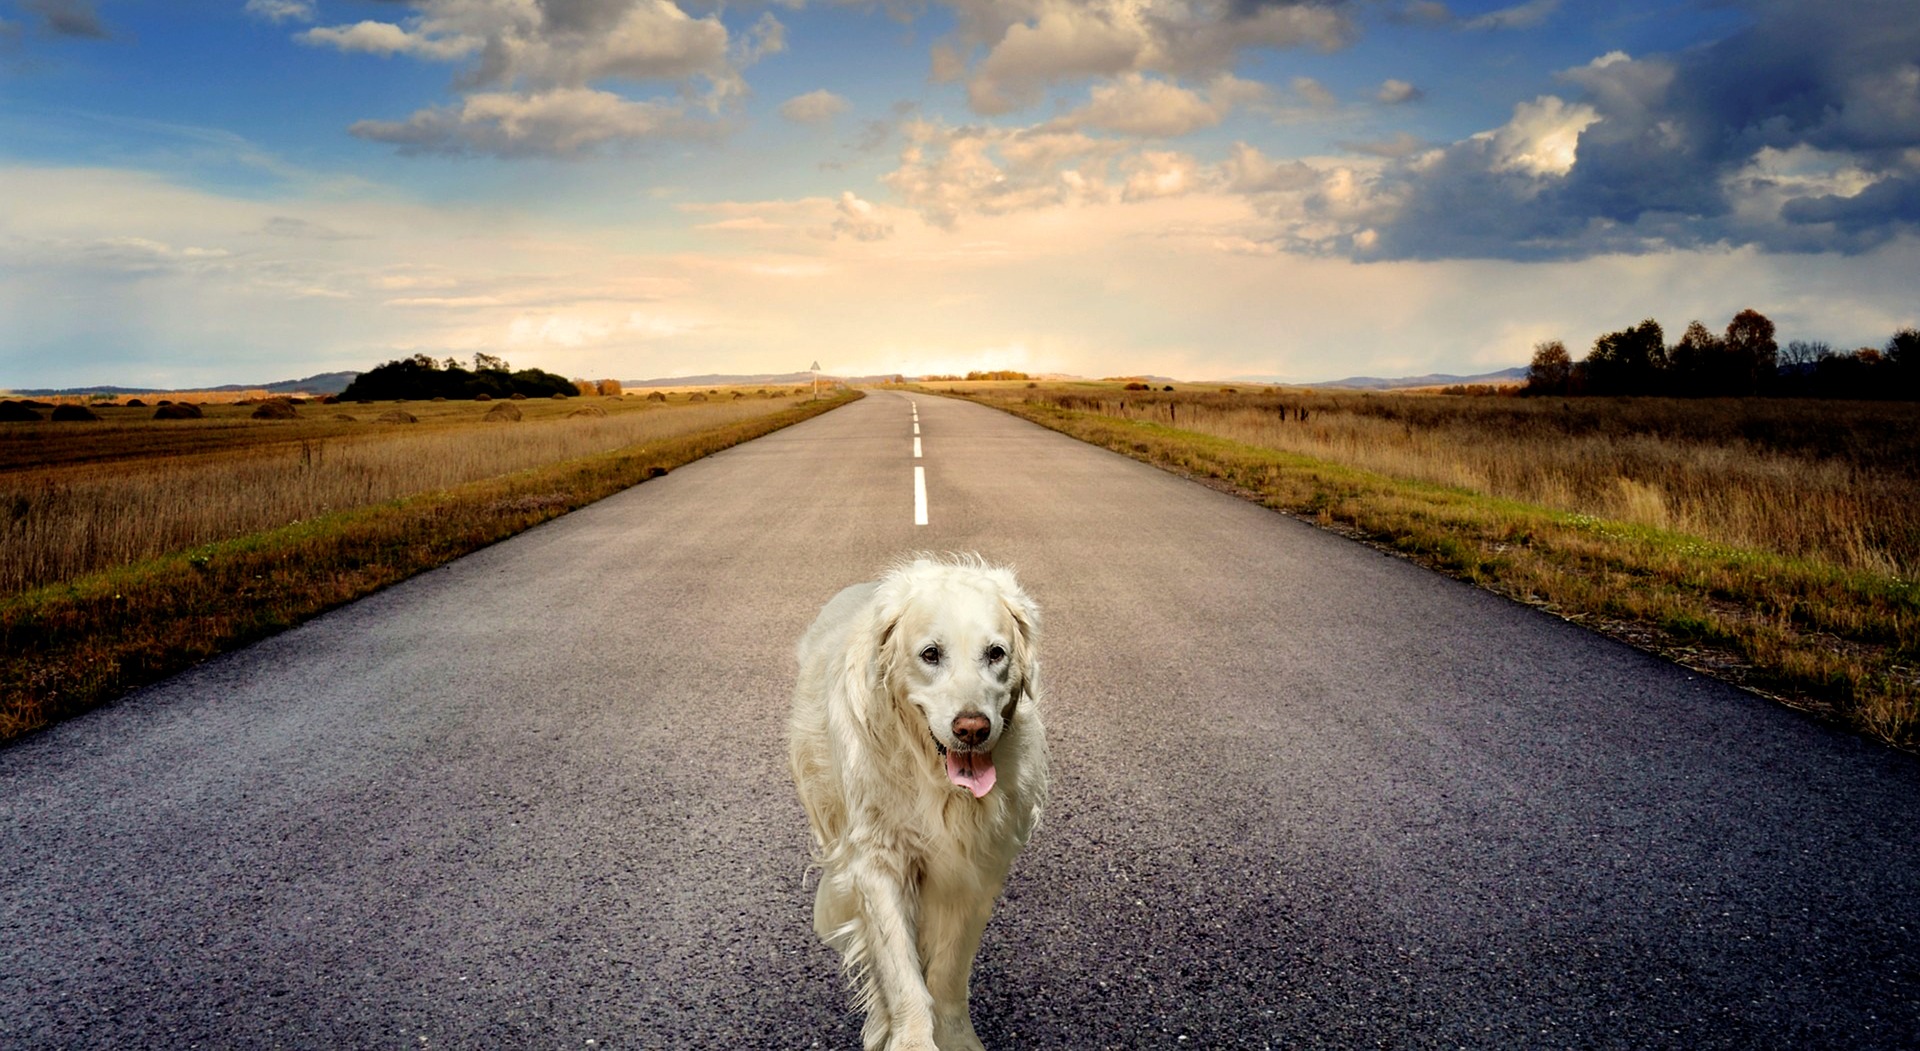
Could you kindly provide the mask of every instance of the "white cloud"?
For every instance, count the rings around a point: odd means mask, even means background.
[[[1243,50],[1314,46],[1328,51],[1344,46],[1354,29],[1343,7],[1315,4],[1268,4],[1248,10],[1230,0],[1205,0],[1174,4],[1144,3],[1137,0],[953,0],[961,25],[956,35],[965,48],[982,47],[986,53],[973,68],[967,82],[969,103],[980,114],[1000,114],[1035,104],[1050,85],[1074,78],[1151,72],[1179,76],[1229,73]],[[935,73],[954,74],[961,49],[941,44],[934,56]]]
[[[475,152],[506,156],[537,155],[576,156],[610,143],[631,142],[666,135],[698,133],[699,129],[683,120],[683,110],[677,105],[649,101],[635,102],[609,92],[588,88],[559,88],[528,95],[505,92],[485,92],[466,95],[457,106],[435,107],[417,112],[404,122],[361,121],[349,128],[352,134],[365,139],[395,144],[410,152],[458,153]]]
[[[1587,104],[1569,104],[1555,96],[1541,96],[1530,102],[1517,103],[1510,121],[1496,130],[1476,134],[1473,139],[1490,141],[1493,147],[1491,170],[1501,172],[1519,172],[1535,176],[1564,176],[1574,167],[1580,133],[1600,119],[1597,111]]]
[[[465,57],[483,46],[479,38],[467,36],[432,36],[410,31],[392,23],[362,21],[351,25],[313,28],[296,35],[297,40],[315,46],[331,46],[343,51],[390,56],[398,54],[443,61]]]
[[[1092,88],[1089,102],[1062,118],[1067,125],[1148,137],[1176,137],[1220,124],[1236,105],[1264,101],[1269,93],[1263,85],[1221,73],[1211,81],[1205,94],[1165,80],[1131,72]]]
[[[894,228],[871,202],[862,199],[849,191],[842,194],[837,205],[838,214],[830,229],[834,237],[845,236],[858,241],[881,241],[892,235]]]
[[[695,106],[707,113],[709,131],[724,127],[719,117],[747,93],[742,69],[785,48],[785,27],[768,11],[739,34],[732,34],[716,12],[694,17],[671,0],[404,0],[412,16],[393,22],[370,21],[309,29],[296,36],[301,42],[349,51],[441,61],[474,59],[455,83],[463,98],[455,104],[419,110],[403,121],[367,119],[352,126],[354,135],[397,144],[406,152],[481,152],[503,156],[574,155],[602,143],[690,133]],[[672,99],[634,100],[612,90],[619,82],[676,84],[678,92]]]
[[[1138,201],[1183,195],[1199,188],[1201,181],[1198,163],[1192,156],[1174,151],[1144,151],[1126,163],[1127,177],[1123,187],[1122,200]]]
[[[1389,79],[1383,82],[1375,97],[1379,101],[1387,105],[1396,105],[1416,101],[1424,97],[1424,92],[1409,82],[1396,79]]]
[[[837,116],[851,107],[851,103],[845,98],[824,88],[787,99],[778,109],[781,116],[791,121],[808,124],[822,124],[830,122]]]
[[[313,0],[247,0],[245,7],[246,13],[275,22],[291,20],[300,21],[311,21],[315,16]]]
[[[1559,8],[1560,0],[1529,0],[1523,3],[1489,12],[1463,22],[1465,28],[1475,30],[1510,30],[1532,28],[1542,24]]]

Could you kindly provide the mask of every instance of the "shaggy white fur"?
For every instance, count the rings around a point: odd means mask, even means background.
[[[896,566],[880,580],[849,587],[829,602],[797,646],[800,668],[790,726],[790,761],[822,871],[814,912],[815,933],[842,954],[867,1018],[862,1037],[867,1051],[982,1051],[968,1012],[969,976],[983,930],[1015,856],[1039,821],[1047,789],[1047,756],[1040,707],[1036,608],[1008,570],[969,557],[921,558]]]

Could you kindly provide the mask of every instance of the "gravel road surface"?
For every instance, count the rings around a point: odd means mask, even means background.
[[[884,393],[716,455],[0,751],[0,1045],[9,1048],[853,1048],[859,1036],[831,955],[811,940],[804,821],[785,774],[783,730],[797,637],[827,597],[912,550],[975,550],[1015,566],[1046,615],[1042,652],[1057,779],[1050,808],[993,921],[975,974],[974,1017],[990,1048],[1537,1047],[1920,1047],[1920,764],[1570,625],[1184,480],[975,405],[918,396],[920,455],[908,396]],[[925,525],[915,525],[915,467],[923,468]]]

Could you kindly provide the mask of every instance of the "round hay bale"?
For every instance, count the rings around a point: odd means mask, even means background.
[[[332,418],[338,421],[353,422],[357,422],[357,418],[351,414],[343,413],[336,413]]]
[[[318,400],[318,404],[328,405],[332,405],[337,403],[341,400],[339,396],[335,394],[327,394],[322,396]]]
[[[50,409],[54,407],[52,403],[29,399],[21,399],[20,404],[32,409]]]
[[[768,396],[771,398],[784,398],[788,396],[788,393],[784,390],[778,390],[773,392]]]
[[[646,395],[646,400],[650,402],[665,402],[667,399],[665,393],[658,391],[654,391]]]
[[[709,400],[707,395],[696,392],[689,397],[689,403],[703,403]]]
[[[43,419],[39,412],[23,402],[8,400],[0,402],[0,422],[37,422]]]
[[[159,399],[156,404],[159,406],[167,406],[174,403],[167,399]]]
[[[153,416],[154,420],[174,420],[197,419],[203,418],[203,412],[197,404],[178,402],[162,401],[158,406]]]
[[[284,399],[273,399],[261,402],[251,414],[251,418],[265,420],[287,420],[296,418],[298,414],[292,403]]]
[[[737,390],[733,392],[733,399],[742,399],[746,397],[745,393]]]
[[[410,413],[396,408],[382,414],[376,418],[377,422],[388,423],[394,423],[413,424],[418,422],[417,417]]]
[[[102,418],[91,409],[83,405],[69,404],[64,404],[54,407],[50,418],[56,422],[77,422],[98,421]]]
[[[606,411],[598,406],[588,405],[570,412],[568,417],[604,417],[607,415]]]
[[[289,397],[285,399],[289,404],[296,406],[303,405],[308,403],[308,399],[300,397]]]
[[[557,392],[550,396],[552,400],[568,400],[569,395]]]
[[[523,393],[515,392],[510,396],[510,400],[517,401],[524,401],[528,399]]]
[[[520,409],[509,402],[498,402],[483,417],[484,422],[519,422],[522,418],[522,413]]]
[[[489,402],[493,400],[492,394],[484,393],[479,393],[473,398],[477,402]]]
[[[146,403],[142,400],[138,398],[133,398],[124,403],[126,407],[137,407],[142,408],[146,407]]]
[[[447,399],[443,396],[437,396],[431,399],[431,401],[436,403],[445,402]]]

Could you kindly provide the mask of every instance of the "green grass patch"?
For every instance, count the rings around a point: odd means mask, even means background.
[[[222,652],[237,648],[704,456],[820,414],[861,396],[851,393],[710,429],[336,513],[108,570],[0,599],[0,740],[8,740],[81,712]]]

